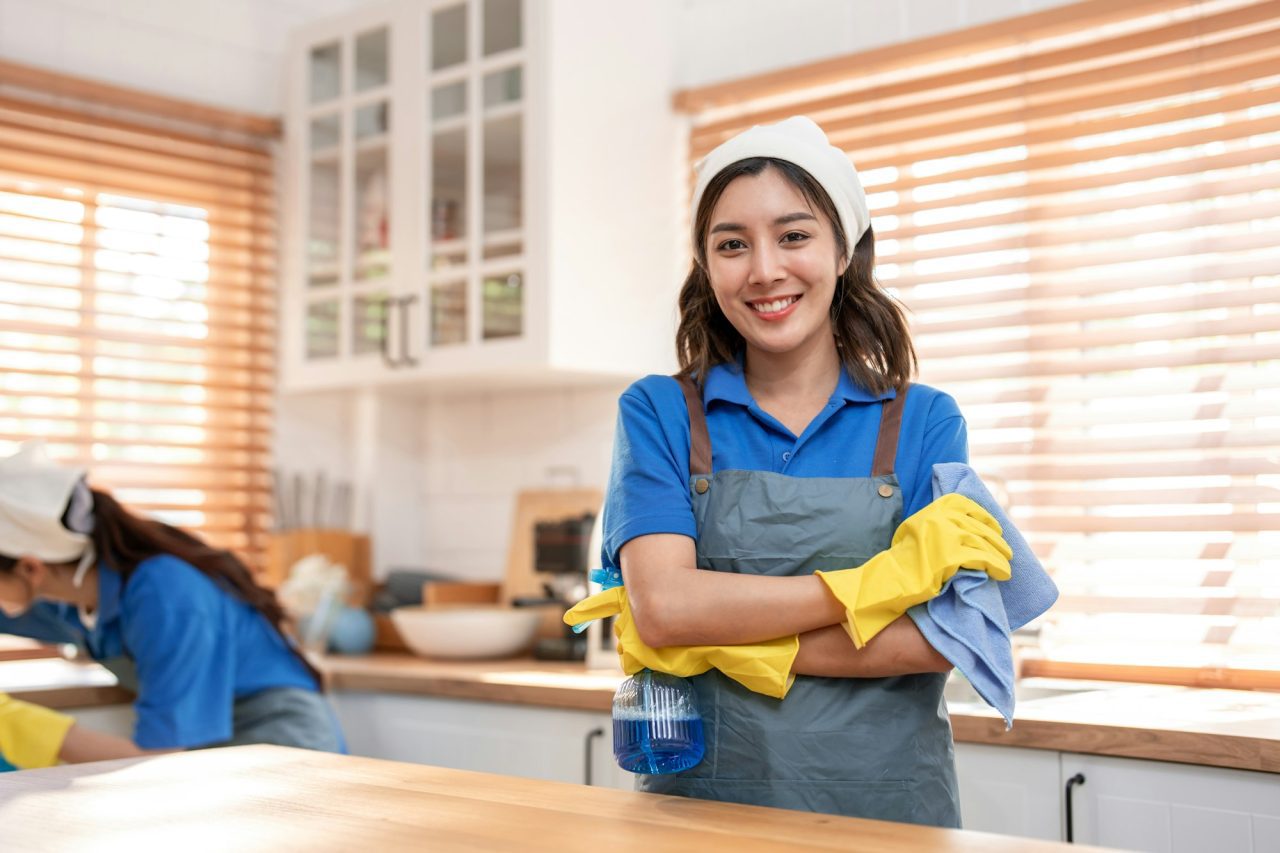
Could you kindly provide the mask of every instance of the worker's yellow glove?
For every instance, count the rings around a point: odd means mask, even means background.
[[[58,756],[65,738],[74,721],[72,717],[44,707],[13,698],[7,694],[0,692],[0,752],[9,763],[22,769],[53,766],[58,763]]]
[[[786,695],[794,679],[791,668],[799,648],[798,636],[793,635],[762,643],[718,646],[688,646],[650,647],[642,641],[631,615],[625,587],[618,586],[589,597],[566,612],[563,620],[570,626],[615,615],[614,628],[619,656],[624,672],[630,675],[646,668],[682,677],[698,675],[715,668],[754,692],[780,699]]]
[[[1002,529],[993,516],[975,502],[959,494],[946,494],[905,520],[895,532],[890,548],[877,554],[858,568],[816,573],[845,607],[848,616],[843,625],[859,649],[912,606],[935,598],[945,584],[960,568],[983,570],[995,581],[1009,580],[1011,549],[1002,537]]]

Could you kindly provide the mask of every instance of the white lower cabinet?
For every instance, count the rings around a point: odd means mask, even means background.
[[[1075,842],[1155,853],[1277,853],[1280,849],[1280,774],[1078,754],[1061,753],[1063,786],[1078,773],[1085,779],[1072,787],[1072,815]]]
[[[342,724],[350,752],[355,755],[548,780],[632,790],[635,776],[619,769],[613,759],[611,717],[606,713],[548,708],[524,705],[374,692],[340,691],[328,694]]]
[[[132,704],[113,704],[107,705],[63,709],[75,718],[78,724],[93,730],[132,739],[134,732],[136,717]]]
[[[955,751],[964,829],[1052,840],[1067,840],[1069,825],[1074,842],[1153,853],[1280,853],[1280,774],[1147,760],[1087,755],[1034,749],[959,743]],[[1067,809],[1067,784],[1073,778],[1070,814]]]
[[[963,743],[956,743],[955,754],[964,829],[1059,841],[1062,837],[1062,800],[1060,784],[1060,753],[1053,751]]]

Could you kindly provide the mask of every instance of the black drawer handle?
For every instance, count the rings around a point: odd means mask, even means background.
[[[588,786],[592,786],[592,768],[593,742],[596,738],[605,736],[605,729],[601,727],[597,727],[588,732],[585,737],[584,752],[585,757],[584,766],[584,784]]]
[[[1065,788],[1065,808],[1066,830],[1066,843],[1074,843],[1073,810],[1073,803],[1072,790],[1074,786],[1084,784],[1086,780],[1085,776],[1081,773],[1077,773],[1067,780]]]

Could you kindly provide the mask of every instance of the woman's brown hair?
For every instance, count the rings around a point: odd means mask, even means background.
[[[167,554],[189,563],[225,591],[249,604],[262,614],[281,636],[319,686],[324,685],[321,676],[289,639],[284,630],[285,612],[273,592],[258,584],[245,564],[231,552],[214,548],[193,534],[157,520],[142,518],[131,513],[108,493],[92,488],[94,524],[90,539],[98,559],[117,572],[125,584],[141,562],[156,555]],[[16,559],[0,555],[0,573],[11,572],[17,563]]]
[[[728,185],[740,175],[756,176],[772,167],[801,192],[812,207],[821,212],[834,229],[839,259],[850,257],[836,208],[819,183],[806,171],[787,161],[758,157],[738,161],[725,168],[710,181],[700,201],[694,224],[695,260],[678,297],[680,319],[675,340],[681,375],[701,381],[712,366],[733,361],[746,342],[724,315],[716,301],[707,272],[706,238],[713,209]],[[858,385],[877,395],[907,385],[918,364],[903,306],[882,290],[874,276],[874,232],[869,226],[854,248],[850,262],[837,279],[831,309],[831,325],[844,368]]]

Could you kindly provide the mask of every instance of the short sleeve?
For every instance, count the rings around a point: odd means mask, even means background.
[[[638,383],[621,396],[603,520],[603,560],[606,567],[617,567],[619,551],[625,543],[639,536],[662,533],[696,536],[696,526],[688,487],[689,441],[688,413],[678,386],[667,377],[651,377],[647,388]],[[673,388],[654,387],[656,380],[666,380]]]
[[[953,397],[940,393],[931,401],[922,442],[919,464],[915,472],[915,482],[911,490],[911,504],[904,508],[904,517],[912,515],[932,501],[932,468],[934,464],[951,462],[968,463],[967,425]]]
[[[194,584],[174,576],[172,585],[136,575],[125,588],[126,617],[123,621],[124,642],[137,667],[139,694],[134,706],[137,716],[134,740],[142,748],[155,749],[200,747],[230,739],[233,729],[232,712],[234,700],[233,655],[221,636],[216,607],[210,607]],[[186,571],[199,571],[185,566]]]

